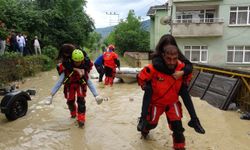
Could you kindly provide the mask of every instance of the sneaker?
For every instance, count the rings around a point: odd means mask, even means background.
[[[84,121],[78,121],[79,128],[82,128],[84,125]]]
[[[205,131],[203,127],[202,127],[198,118],[194,118],[196,119],[192,119],[188,122],[188,126],[194,128],[196,132],[201,134],[205,134]]]
[[[95,99],[98,105],[99,105],[103,102],[104,98],[98,95],[98,96],[95,97]]]

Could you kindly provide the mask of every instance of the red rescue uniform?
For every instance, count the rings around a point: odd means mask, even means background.
[[[72,117],[76,117],[77,115],[77,120],[81,122],[85,122],[85,111],[86,113],[85,99],[87,90],[87,86],[88,74],[91,69],[93,65],[92,61],[89,67],[89,70],[85,69],[84,69],[85,73],[83,77],[80,77],[79,73],[78,75],[78,72],[65,69],[64,71],[65,75],[64,86],[64,95],[67,100],[67,103]],[[86,68],[84,66],[84,61],[83,61],[81,66],[77,68],[81,69]],[[76,102],[75,104],[76,98],[74,97],[77,97],[77,108],[76,106]]]
[[[182,112],[181,104],[178,99],[178,94],[182,84],[183,80],[183,78],[176,79],[171,75],[160,72],[154,68],[152,64],[149,65],[145,67],[144,67],[142,71],[138,74],[137,79],[139,85],[143,87],[144,86],[146,82],[150,81],[151,82],[153,91],[150,103],[148,110],[148,114],[146,117],[148,124],[146,128],[147,132],[148,131],[156,127],[158,123],[160,117],[165,111],[165,114],[168,120],[170,129],[174,131],[173,136],[174,148],[180,148],[185,146],[185,139],[182,133],[184,130],[181,124]],[[179,61],[178,62],[175,71],[180,71],[184,68],[185,64]]]
[[[117,64],[116,65],[116,60],[118,60],[118,56],[115,52],[111,51],[112,52],[104,52],[103,57],[104,62],[105,76],[105,85],[109,85],[110,83],[111,87],[113,85],[113,81],[115,77]]]

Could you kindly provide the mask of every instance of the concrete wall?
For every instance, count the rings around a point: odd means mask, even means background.
[[[124,55],[124,57],[126,61],[130,66],[134,67],[138,67],[140,68],[145,66],[150,63],[151,63],[151,60],[149,60],[149,52],[125,52]]]
[[[223,23],[175,23],[173,26],[173,36],[178,37],[200,37],[217,36],[222,36],[223,34]]]

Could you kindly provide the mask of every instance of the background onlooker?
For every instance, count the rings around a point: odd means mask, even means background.
[[[26,44],[25,41],[25,37],[24,39],[23,35],[20,34],[22,33],[19,33],[16,38],[18,45],[19,52],[20,52],[22,56],[23,54],[24,48]]]
[[[11,32],[10,43],[10,51],[14,52],[18,52],[18,46],[15,32],[13,31]]]
[[[41,54],[40,42],[39,41],[37,36],[36,35],[33,43],[35,52],[36,55]]]
[[[5,26],[5,25],[0,19],[0,55],[3,55],[6,47],[6,42],[7,34]]]

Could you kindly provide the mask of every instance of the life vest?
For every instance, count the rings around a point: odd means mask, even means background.
[[[103,57],[104,62],[104,66],[106,66],[112,68],[116,68],[115,58],[116,59],[118,59],[118,55],[114,52],[104,52]]]
[[[143,70],[138,74],[137,78],[139,85],[143,85],[145,82],[150,81],[151,81],[153,92],[152,96],[151,103],[156,105],[165,106],[169,104],[172,104],[178,101],[178,95],[180,88],[182,84],[183,79],[181,78],[177,80],[170,75],[160,72],[155,69],[152,64],[149,65],[143,68]],[[180,71],[184,68],[185,64],[180,61],[179,60],[176,68],[175,71]]]

